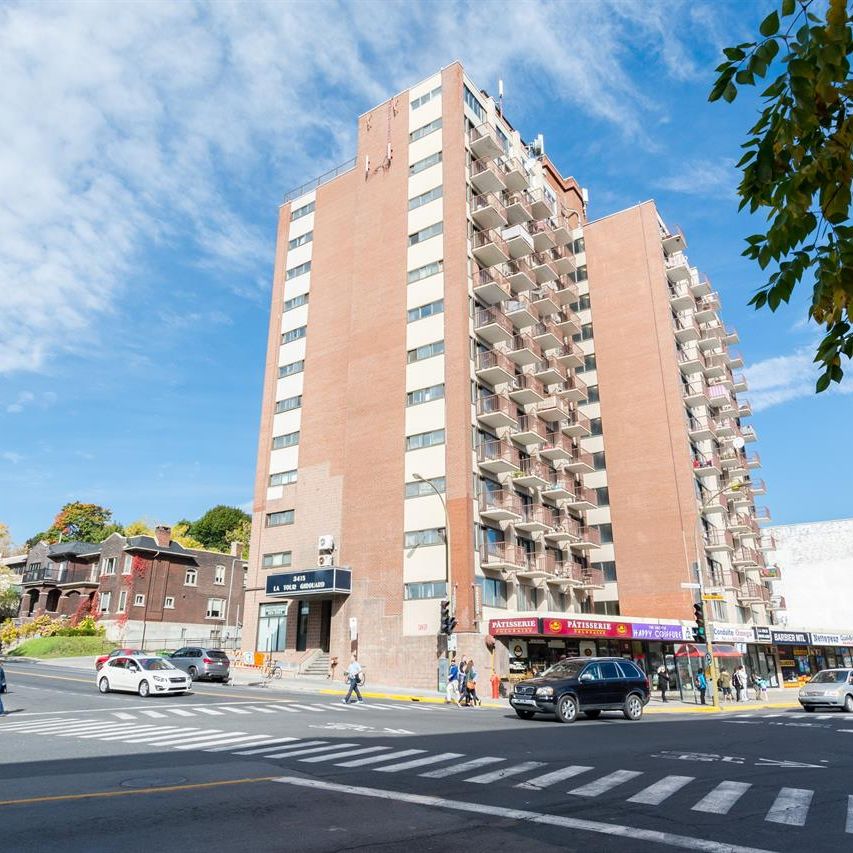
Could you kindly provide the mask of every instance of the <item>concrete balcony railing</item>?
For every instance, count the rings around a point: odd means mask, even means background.
[[[705,534],[705,546],[707,551],[725,551],[732,552],[734,549],[734,543],[732,535],[728,530],[712,529]]]
[[[480,561],[481,567],[489,569],[516,570],[528,568],[531,562],[529,555],[524,549],[511,542],[485,542],[480,549]]]
[[[495,474],[510,473],[520,469],[520,455],[519,450],[506,440],[494,439],[479,443],[476,447],[476,456],[478,464],[482,470]]]
[[[523,503],[518,494],[507,489],[487,490],[479,495],[479,509],[481,517],[497,521],[510,521],[520,519],[524,513]]]
[[[501,310],[491,307],[477,309],[474,314],[474,331],[484,340],[492,344],[511,341],[515,333],[511,322]]]
[[[498,136],[495,127],[487,122],[485,122],[475,127],[470,129],[468,133],[468,142],[471,152],[475,159],[487,159],[503,156],[505,152],[504,146]]]
[[[478,398],[476,402],[476,412],[478,421],[486,426],[496,429],[503,427],[515,427],[517,423],[516,407],[506,396],[495,394]]]
[[[484,302],[490,305],[496,304],[508,299],[512,298],[512,289],[506,276],[496,266],[484,269],[478,269],[473,278],[473,287],[475,295]]]

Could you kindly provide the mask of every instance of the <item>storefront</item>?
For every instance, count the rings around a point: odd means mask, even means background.
[[[771,630],[771,639],[777,651],[783,686],[795,688],[806,682],[817,670],[816,662],[812,662],[810,651],[811,638],[809,632],[793,631],[781,631]]]
[[[710,672],[708,648],[706,644],[684,643],[675,647],[675,660],[682,699],[698,702],[700,698],[695,686],[698,673],[702,671],[709,680]],[[713,654],[718,676],[724,669],[732,673],[744,662],[744,652],[736,646],[714,641],[713,646]],[[714,691],[709,690],[709,695]]]
[[[817,670],[840,667],[853,667],[853,633],[833,633],[811,632],[812,657]]]

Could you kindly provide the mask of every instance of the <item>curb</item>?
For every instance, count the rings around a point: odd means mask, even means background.
[[[367,698],[392,700],[399,701],[408,701],[418,703],[441,704],[448,704],[444,698],[438,697],[430,697],[414,696],[406,694],[399,694],[365,691],[361,691],[362,696]],[[345,696],[347,691],[343,689],[338,690],[327,688],[318,691],[319,693],[328,695]],[[492,702],[482,701],[480,707],[499,708],[509,708],[509,706]]]

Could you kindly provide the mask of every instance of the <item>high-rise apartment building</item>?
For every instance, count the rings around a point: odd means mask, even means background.
[[[684,256],[684,237],[665,226],[652,202],[588,223],[584,193],[574,179],[563,177],[538,142],[526,143],[490,97],[456,63],[360,117],[355,161],[289,194],[280,212],[256,482],[244,635],[247,644],[298,667],[327,651],[343,662],[354,648],[377,680],[432,686],[444,641],[439,635],[440,600],[451,599],[458,650],[487,663],[486,633],[520,642],[496,643],[496,668],[578,651],[577,643],[641,657],[659,653],[641,644],[687,638],[694,593],[680,584],[695,580],[695,563],[707,566],[707,581],[724,596],[712,617],[738,625],[769,622],[754,497],[762,488],[750,476],[757,462],[742,449],[755,435],[741,421],[749,406],[737,401],[739,358],[727,347],[737,336],[720,323],[717,297]]]

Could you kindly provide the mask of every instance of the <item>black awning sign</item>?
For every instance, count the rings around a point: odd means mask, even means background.
[[[266,594],[270,596],[287,597],[301,597],[320,594],[349,594],[351,590],[351,572],[349,568],[336,567],[332,568],[269,575],[266,581]]]

